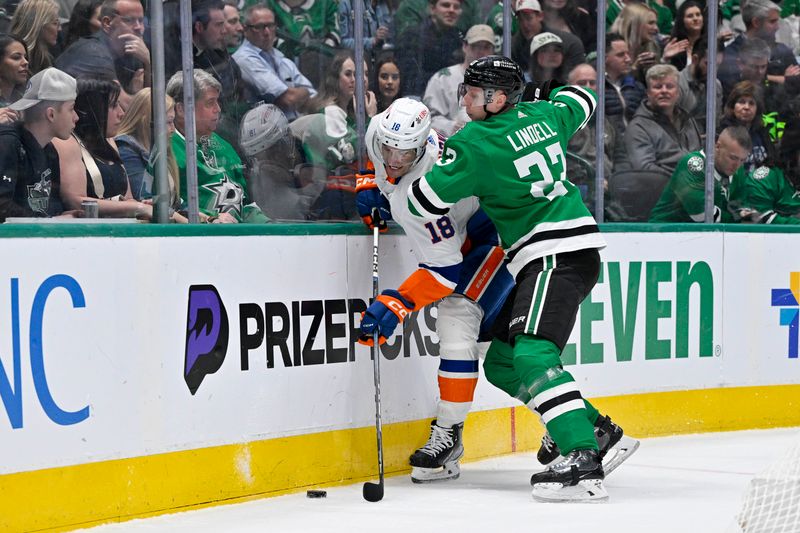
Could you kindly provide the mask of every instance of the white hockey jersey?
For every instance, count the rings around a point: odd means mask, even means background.
[[[418,309],[453,292],[459,280],[460,266],[463,260],[462,247],[467,239],[467,225],[470,219],[480,208],[476,197],[465,198],[453,205],[447,215],[435,220],[428,220],[412,215],[408,209],[408,189],[416,179],[430,170],[439,158],[439,136],[432,128],[428,136],[424,155],[412,169],[395,183],[389,182],[385,168],[373,148],[379,118],[377,114],[370,122],[365,137],[365,143],[370,159],[374,164],[376,185],[389,202],[393,220],[400,224],[410,241],[420,269],[409,277],[399,289]]]

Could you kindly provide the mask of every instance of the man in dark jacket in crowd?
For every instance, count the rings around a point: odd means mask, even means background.
[[[74,78],[55,68],[47,68],[32,77],[22,98],[10,106],[15,111],[24,112],[22,121],[11,125],[0,126],[0,222],[9,217],[45,217],[61,214],[62,210],[59,194],[60,172],[58,154],[50,141],[55,137],[64,140],[69,138],[78,119],[74,109],[76,94],[76,82]]]
[[[619,136],[622,136],[628,123],[633,117],[645,95],[645,88],[643,84],[635,79],[632,73],[632,61],[628,45],[622,36],[617,33],[608,33],[606,37],[606,52],[605,57],[606,77],[605,110],[606,116],[616,129]]]
[[[421,100],[428,82],[433,75],[440,70],[461,61],[462,36],[456,25],[462,12],[461,0],[428,0],[430,17],[420,26],[410,27],[403,32],[397,42],[398,46],[397,52],[398,66],[401,73],[402,93],[406,96],[413,96]]]

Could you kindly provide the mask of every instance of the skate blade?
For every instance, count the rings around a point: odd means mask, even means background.
[[[411,478],[412,482],[418,484],[430,483],[440,481],[444,481],[450,479],[457,479],[460,475],[460,467],[457,461],[452,463],[446,463],[442,468],[432,468],[412,467]]]
[[[560,483],[539,483],[533,486],[532,495],[534,501],[552,503],[601,503],[608,500],[608,494],[601,479],[581,480],[577,485],[571,486],[566,486]]]
[[[638,449],[640,442],[636,439],[623,435],[619,442],[612,447],[602,461],[604,471],[607,476],[623,463],[626,460]]]

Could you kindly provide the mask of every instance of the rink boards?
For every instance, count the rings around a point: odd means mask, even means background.
[[[52,227],[4,227],[0,247],[5,258],[0,289],[0,531],[66,528],[369,478],[376,472],[372,362],[369,349],[355,343],[357,324],[371,294],[371,238],[358,226],[308,226],[262,228]],[[601,279],[584,304],[563,358],[585,395],[636,436],[800,425],[800,360],[798,354],[800,263],[797,231],[739,227],[656,226],[606,225]],[[405,473],[408,454],[426,439],[428,421],[436,410],[438,353],[434,307],[413,315],[383,350],[381,378],[386,472]],[[468,460],[533,447],[542,435],[536,417],[481,379],[465,433]],[[403,234],[381,236],[381,288],[395,287],[416,267]]]

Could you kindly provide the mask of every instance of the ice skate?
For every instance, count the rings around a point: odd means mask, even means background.
[[[600,502],[608,499],[608,494],[603,486],[604,472],[598,452],[594,450],[575,450],[567,455],[562,461],[557,462],[546,470],[535,474],[530,478],[533,486],[532,496],[535,500],[545,502]]]
[[[434,419],[431,423],[431,430],[428,442],[422,447],[415,451],[410,458],[412,469],[411,478],[413,483],[423,483],[458,478],[460,474],[459,460],[463,455],[462,433],[463,429],[463,423],[457,424],[449,428],[438,426]]]
[[[600,457],[603,462],[604,470],[606,475],[610,474],[638,449],[640,442],[636,439],[624,435],[622,428],[611,421],[610,417],[600,415],[595,422],[594,432],[600,452]],[[536,459],[542,464],[548,466],[563,458],[557,446],[548,433],[544,434]]]

